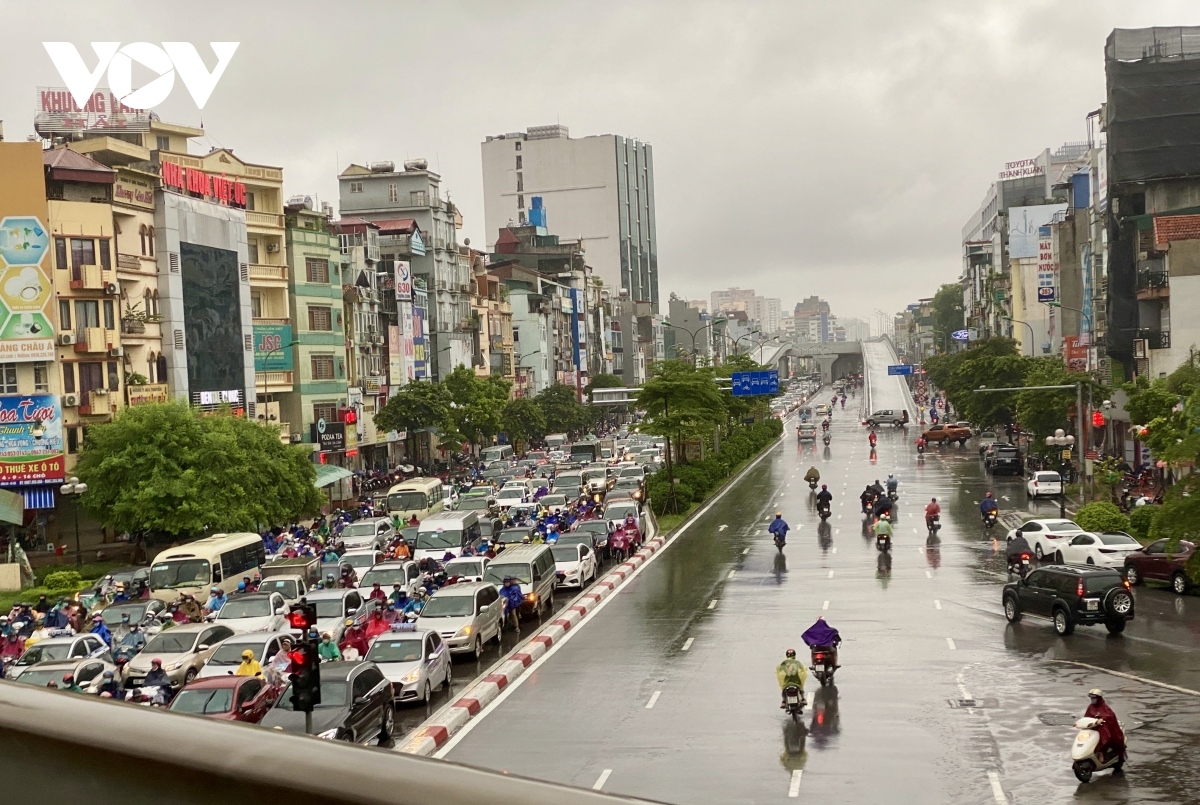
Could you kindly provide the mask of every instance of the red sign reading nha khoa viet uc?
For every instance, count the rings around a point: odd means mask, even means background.
[[[192,194],[217,200],[227,205],[244,207],[246,203],[246,188],[243,183],[220,176],[215,176],[196,169],[186,168],[174,163],[163,161],[161,165],[161,178],[164,186]]]

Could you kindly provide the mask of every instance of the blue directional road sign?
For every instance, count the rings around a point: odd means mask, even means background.
[[[768,370],[766,371],[742,372],[733,372],[732,377],[732,392],[734,396],[748,396],[778,394],[779,390],[779,376],[777,370]]]
[[[888,375],[910,375],[914,373],[914,366],[910,364],[902,364],[898,365],[888,365]]]

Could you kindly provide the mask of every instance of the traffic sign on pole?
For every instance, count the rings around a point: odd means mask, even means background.
[[[913,365],[909,364],[901,364],[897,365],[888,365],[888,375],[892,375],[896,376],[903,375],[911,375],[914,371]]]

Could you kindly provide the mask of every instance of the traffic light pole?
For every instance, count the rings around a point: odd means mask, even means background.
[[[305,711],[305,735],[313,735],[313,721],[312,710]]]

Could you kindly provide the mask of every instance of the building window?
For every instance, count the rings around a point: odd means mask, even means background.
[[[91,239],[87,239],[71,238],[71,264],[72,270],[77,272],[82,265],[96,265],[95,250],[95,242]]]
[[[17,378],[17,365],[13,363],[0,364],[0,393],[7,394],[14,394],[18,393]]]
[[[141,255],[145,256],[149,254],[147,241],[148,231],[148,227],[143,223],[139,228],[139,234],[141,251]]]
[[[316,306],[308,306],[309,331],[332,331],[332,311],[330,307]]]
[[[60,299],[59,306],[60,321],[59,326],[61,330],[68,331],[72,329],[71,320],[71,304],[70,300],[64,299]]]
[[[85,328],[96,328],[100,327],[99,303],[94,300],[75,300],[75,315],[77,327],[81,330]]]
[[[248,259],[251,264],[259,264],[259,255],[258,242],[254,240],[248,242]]]
[[[75,364],[71,363],[63,363],[63,387],[64,393],[74,393],[76,390],[75,375]]]
[[[170,151],[170,140],[168,136],[158,135],[156,137],[156,150],[163,151]]]
[[[412,191],[410,194],[411,206],[422,207],[427,206],[426,197],[426,192],[422,190],[420,191]]]
[[[108,362],[107,367],[108,389],[114,392],[119,391],[120,376],[118,363],[114,362]]]
[[[77,454],[79,446],[78,428],[74,427],[67,428],[67,452],[70,454]]]
[[[364,183],[360,181],[355,182],[349,182],[349,188],[351,193],[362,193],[364,189]]]
[[[35,392],[50,392],[49,373],[48,363],[44,362],[35,362],[33,366],[34,370],[34,388]]]
[[[523,173],[517,173],[517,188],[516,188],[518,192],[523,192]]]
[[[262,318],[262,297],[260,293],[252,293],[251,299],[252,305],[252,318]]]
[[[104,300],[103,304],[104,326],[105,330],[115,330],[114,304],[112,300]]]
[[[522,156],[518,154],[515,158],[516,169],[520,171],[523,167],[523,163]]]
[[[246,202],[245,209],[249,211],[253,211],[256,209],[255,200],[255,193],[246,192]]]
[[[525,210],[519,210],[518,215],[518,223],[523,225],[527,223],[526,214]]]
[[[523,195],[518,194],[517,199],[518,209],[524,209],[525,205],[524,203],[524,199]]]
[[[517,151],[521,151],[522,149],[522,145],[521,141],[517,140],[519,141],[515,141],[515,150]]]
[[[56,267],[61,270],[68,269],[67,242],[65,238],[55,238]]]
[[[105,377],[104,364],[99,362],[78,363],[80,393],[86,395],[91,391],[105,388]]]
[[[156,231],[154,226],[150,226],[147,228],[148,238],[148,252],[149,256],[155,256],[155,239]]]
[[[313,416],[314,422],[323,419],[327,422],[333,422],[337,421],[338,411],[338,407],[336,403],[313,403]]]
[[[307,281],[311,283],[317,283],[328,284],[329,280],[329,267],[328,260],[310,257],[305,259],[306,267]]]
[[[311,366],[312,378],[314,381],[323,380],[333,380],[335,376],[334,373],[334,360],[332,355],[311,355]],[[330,418],[336,418],[336,410],[336,406],[332,406],[335,410],[335,412]],[[314,406],[314,411],[318,406]]]
[[[389,202],[395,203],[398,202],[399,194],[398,187],[396,183],[390,183],[388,187],[389,189]]]
[[[103,270],[108,271],[112,268],[111,262],[110,239],[100,239],[99,244],[100,264]]]

